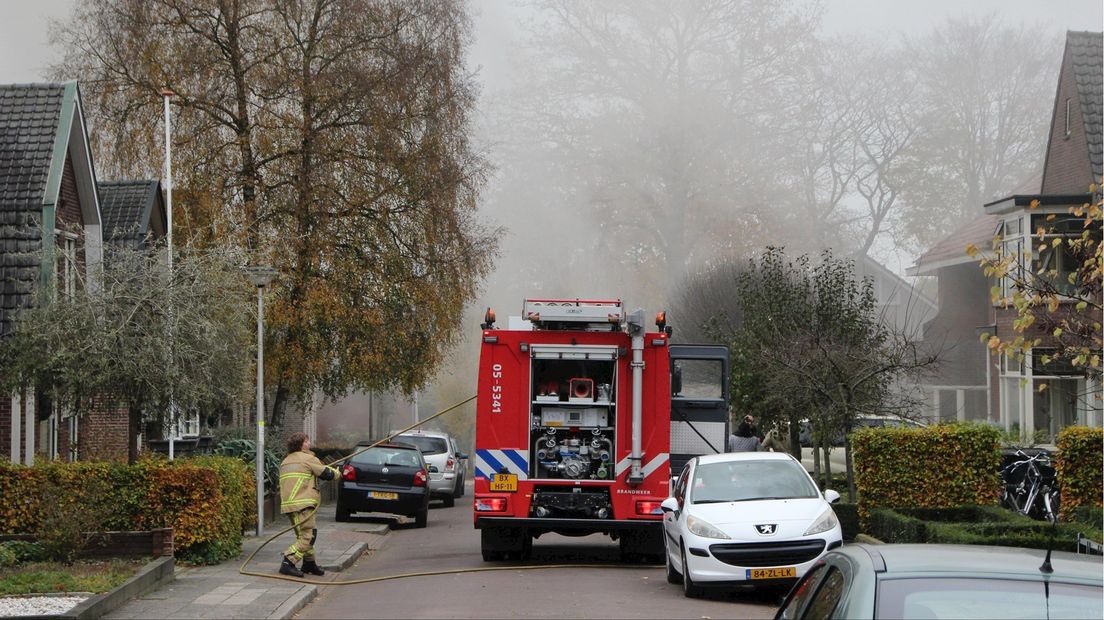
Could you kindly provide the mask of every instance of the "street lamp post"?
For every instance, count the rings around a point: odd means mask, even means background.
[[[167,256],[167,264],[170,282],[170,287],[173,273],[173,238],[172,199],[171,133],[170,99],[174,96],[174,92],[168,88],[164,88],[160,93],[163,99],[164,119],[165,177],[164,182],[166,214]],[[170,422],[168,444],[168,460],[174,460],[174,447],[177,430],[175,400],[170,398],[169,416]],[[170,339],[172,335],[170,330]]]
[[[256,421],[257,434],[256,445],[256,472],[257,526],[256,533],[259,538],[263,534],[264,506],[264,418],[263,361],[264,313],[263,296],[264,288],[274,279],[277,274],[275,270],[267,266],[257,266],[247,268],[248,277],[258,290],[257,337]]]

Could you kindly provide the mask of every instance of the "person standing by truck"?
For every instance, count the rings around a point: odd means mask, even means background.
[[[756,435],[754,425],[753,427],[754,419],[751,415],[746,415],[739,425],[735,433],[729,437],[728,444],[728,452],[762,451],[763,449],[759,439]]]
[[[332,480],[337,478],[339,472],[334,468],[323,465],[310,449],[311,445],[310,438],[304,433],[294,433],[288,439],[287,446],[288,454],[280,466],[281,513],[288,515],[294,527],[297,540],[285,551],[279,573],[302,578],[305,573],[321,576],[326,572],[317,564],[313,546],[317,538],[317,530],[315,526],[315,513],[321,501],[317,480]],[[303,563],[301,569],[296,565],[300,559]]]

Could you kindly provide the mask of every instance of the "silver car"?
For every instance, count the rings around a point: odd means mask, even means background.
[[[443,432],[417,430],[404,433],[395,437],[393,441],[415,445],[421,452],[429,468],[429,489],[431,498],[443,500],[446,507],[455,505],[455,498],[464,496],[464,484],[467,454],[461,453],[454,438]]]

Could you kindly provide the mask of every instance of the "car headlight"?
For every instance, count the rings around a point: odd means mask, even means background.
[[[836,527],[839,522],[831,507],[828,507],[812,524],[804,533],[805,536],[823,533]]]
[[[687,527],[690,532],[698,536],[707,538],[726,539],[731,538],[714,526],[705,521],[688,515],[687,520]]]

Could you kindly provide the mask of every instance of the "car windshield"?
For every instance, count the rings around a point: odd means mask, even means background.
[[[1068,618],[1104,618],[1104,601],[1101,587],[1053,583],[1048,586],[1040,580],[1013,580],[970,578],[905,578],[881,581],[877,595],[879,612],[877,617],[898,618],[999,618],[1006,619],[1049,618],[1053,620]]]
[[[800,465],[790,460],[751,460],[700,464],[694,471],[693,486],[691,501],[696,504],[769,499],[813,498],[819,496],[818,491]]]
[[[421,466],[417,453],[410,449],[386,447],[376,447],[355,455],[351,460],[353,464],[416,467]]]
[[[412,435],[400,435],[396,441],[413,445],[419,449],[424,454],[440,454],[448,451],[446,440],[444,438]]]

